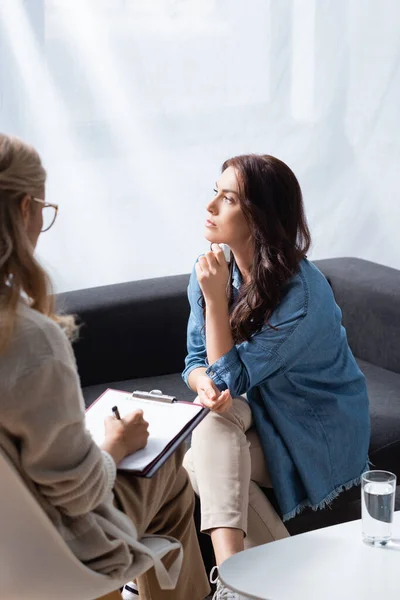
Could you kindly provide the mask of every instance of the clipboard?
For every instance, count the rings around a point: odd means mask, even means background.
[[[100,445],[104,437],[104,418],[111,414],[111,407],[116,404],[122,417],[129,412],[139,408],[143,410],[144,417],[149,423],[149,439],[146,447],[123,459],[117,466],[118,470],[126,470],[132,472],[135,476],[148,478],[152,477],[184,441],[208,413],[209,409],[190,402],[180,401],[174,396],[164,395],[159,389],[148,392],[137,390],[131,393],[118,390],[108,389],[86,410],[86,425],[96,443]]]

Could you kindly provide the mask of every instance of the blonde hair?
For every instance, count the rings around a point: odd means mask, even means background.
[[[34,256],[34,250],[24,226],[20,205],[23,198],[27,195],[40,197],[45,187],[46,172],[35,149],[17,138],[0,134],[0,354],[4,353],[13,338],[17,321],[17,310],[21,297],[24,293],[31,307],[60,324],[71,339],[76,329],[74,318],[70,316],[59,316],[54,313],[54,298],[50,278]]]

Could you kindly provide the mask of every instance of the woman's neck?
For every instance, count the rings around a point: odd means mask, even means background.
[[[254,253],[253,244],[249,243],[248,247],[242,247],[238,249],[231,248],[236,264],[241,274],[244,283],[248,284],[251,280],[251,270],[253,261]]]

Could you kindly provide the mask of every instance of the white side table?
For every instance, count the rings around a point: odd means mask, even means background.
[[[362,540],[360,520],[314,531],[257,547],[237,554],[223,563],[219,570],[220,577],[226,586],[242,594],[261,600],[379,600],[400,600],[400,510],[395,513],[394,528],[394,540],[384,548],[367,546]]]

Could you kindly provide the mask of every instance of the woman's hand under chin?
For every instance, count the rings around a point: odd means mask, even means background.
[[[212,250],[207,252],[204,256],[200,257],[195,267],[198,281],[207,305],[208,304],[217,303],[227,303],[227,288],[229,277],[229,267],[223,251],[218,244],[212,244]]]

